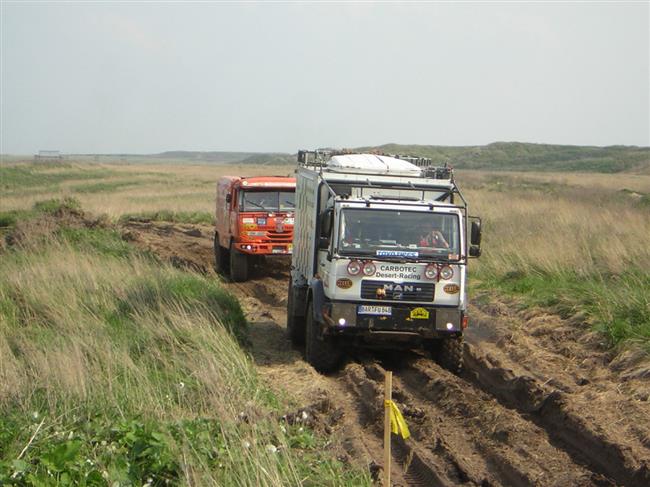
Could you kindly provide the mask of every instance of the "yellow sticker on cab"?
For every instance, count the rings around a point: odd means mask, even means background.
[[[414,308],[410,313],[410,318],[413,319],[429,319],[430,314],[428,310],[424,308],[420,307],[416,308]]]

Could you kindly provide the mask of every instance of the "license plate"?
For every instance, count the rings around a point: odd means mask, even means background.
[[[281,247],[275,247],[273,248],[272,249],[272,253],[277,254],[282,253],[286,253],[286,252],[285,248]]]
[[[392,312],[392,308],[389,306],[362,305],[361,305],[358,305],[358,314],[370,315],[381,316],[391,316]]]

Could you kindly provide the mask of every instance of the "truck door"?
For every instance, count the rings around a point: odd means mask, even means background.
[[[228,226],[230,234],[236,239],[239,237],[238,226],[239,215],[238,213],[239,205],[238,201],[239,197],[239,192],[236,188],[232,188],[230,201],[228,207]]]

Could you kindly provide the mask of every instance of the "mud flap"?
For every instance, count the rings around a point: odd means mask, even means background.
[[[313,279],[310,285],[312,294],[313,306],[312,305],[313,313],[313,317],[314,321],[320,324],[326,323],[325,322],[322,312],[323,307],[326,301],[322,280],[318,279]]]
[[[304,318],[306,313],[307,295],[307,286],[294,286],[292,282],[290,282],[290,286],[292,286],[293,298],[292,302],[287,304],[292,307],[287,311],[297,317]]]

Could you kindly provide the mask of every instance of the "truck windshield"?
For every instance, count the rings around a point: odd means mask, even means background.
[[[460,252],[459,220],[457,215],[427,212],[369,209],[345,209],[341,212],[340,225],[340,234],[338,250],[340,255],[359,255],[377,257],[414,258],[431,257],[458,260]]]
[[[241,211],[283,211],[292,212],[295,208],[295,192],[279,191],[245,191],[240,193],[241,197],[240,204]]]

